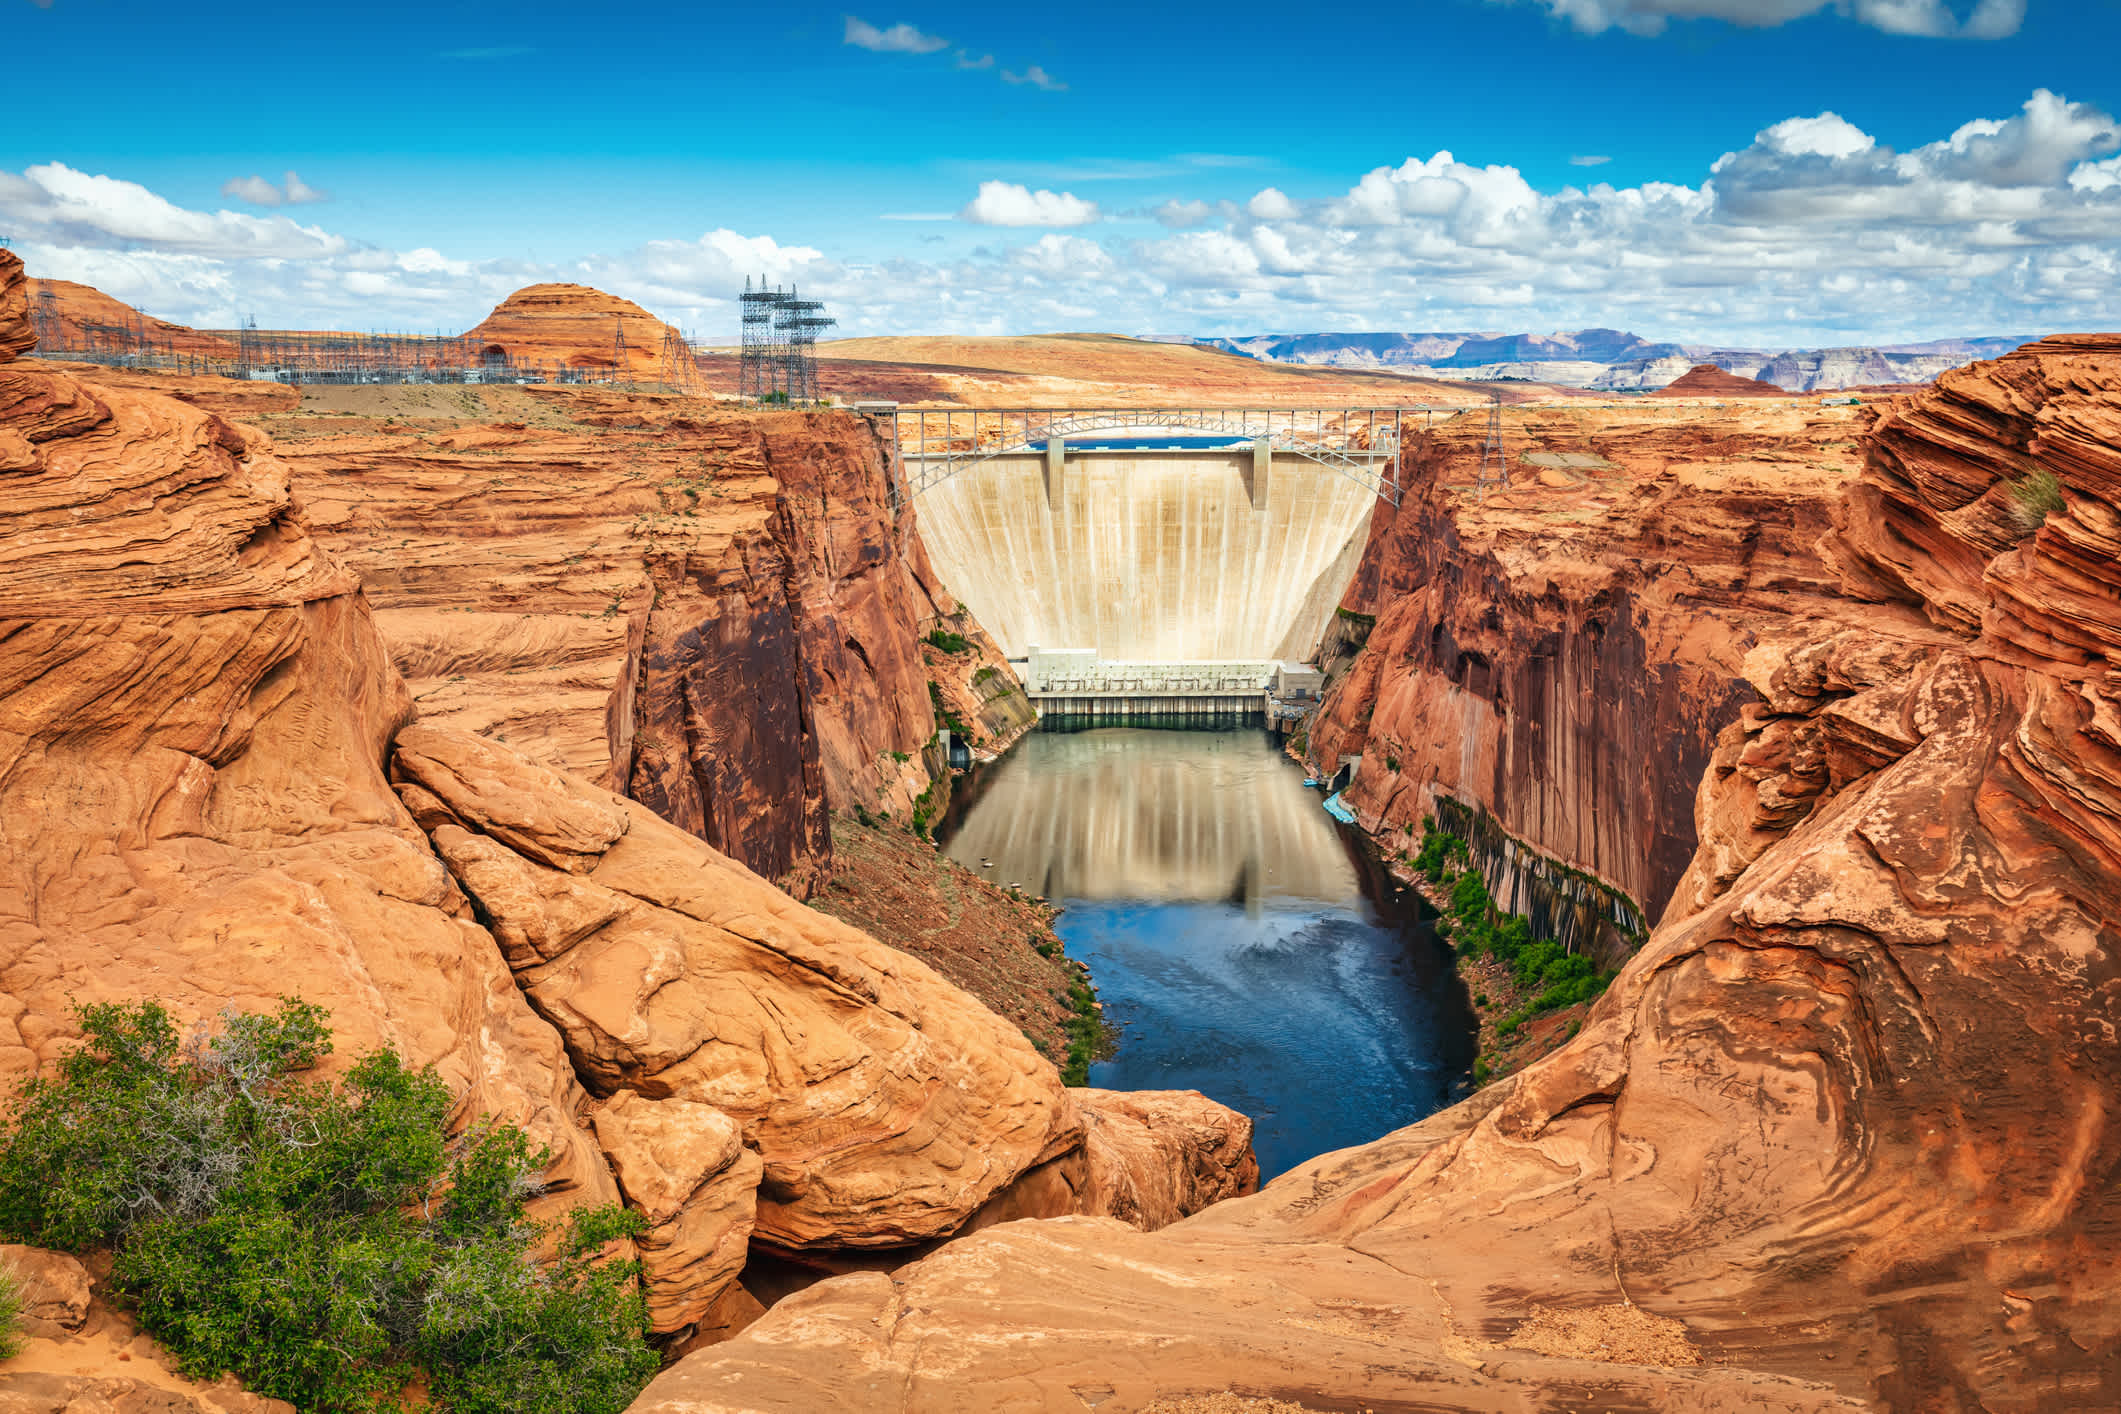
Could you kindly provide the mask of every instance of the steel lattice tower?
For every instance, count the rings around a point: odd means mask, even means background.
[[[1508,467],[1502,443],[1501,421],[1502,405],[1499,391],[1492,392],[1486,441],[1483,447],[1475,487],[1476,499],[1483,499],[1485,492],[1491,485],[1508,486]]]
[[[739,396],[758,401],[784,389],[780,386],[782,371],[778,347],[777,314],[787,295],[777,288],[767,288],[763,276],[755,290],[747,276],[746,289],[741,298],[742,335]]]
[[[812,402],[817,398],[814,348],[818,331],[835,325],[835,320],[822,314],[823,302],[799,298],[793,288],[781,303],[776,328],[782,335],[786,371],[784,389],[790,402]]]

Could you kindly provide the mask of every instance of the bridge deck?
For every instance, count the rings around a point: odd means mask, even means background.
[[[1407,421],[1418,415],[1426,423],[1437,409],[1456,414],[1461,408],[1433,409],[1426,405],[1296,408],[1261,407],[906,409],[877,404],[863,409],[890,419],[886,436],[897,448],[904,479],[893,487],[895,501],[910,499],[987,460],[1003,455],[1066,453],[1069,442],[1102,433],[1189,434],[1257,445],[1269,456],[1280,452],[1306,458],[1347,476],[1396,506],[1401,496],[1395,468]],[[1215,455],[1219,448],[1204,447],[1117,454]]]

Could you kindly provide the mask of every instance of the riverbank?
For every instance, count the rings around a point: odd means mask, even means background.
[[[1043,900],[990,883],[976,871],[941,854],[930,841],[904,828],[841,816],[833,820],[834,872],[810,906],[861,928],[920,959],[1014,1025],[1077,1086],[1085,1083],[1088,1063],[1110,1047],[1088,968],[1067,956],[1054,926],[1061,910]]]
[[[1404,849],[1395,856],[1378,836],[1363,832],[1366,845],[1392,880],[1415,891],[1437,915],[1439,932],[1448,942],[1457,976],[1465,987],[1478,1028],[1478,1049],[1471,1076],[1475,1088],[1522,1069],[1554,1051],[1579,1032],[1596,996],[1533,1014],[1540,986],[1519,984],[1514,967],[1499,957],[1469,950],[1461,939],[1453,937],[1449,920],[1452,910],[1449,877],[1432,880],[1415,864],[1415,856]],[[1284,754],[1302,766],[1307,720],[1290,733],[1283,743]]]

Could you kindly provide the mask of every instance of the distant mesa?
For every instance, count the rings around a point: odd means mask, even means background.
[[[54,349],[82,349],[104,345],[151,349],[156,352],[210,359],[234,359],[238,351],[230,340],[151,316],[89,285],[64,280],[32,278],[27,281],[28,307],[41,344]]]
[[[654,382],[662,370],[667,339],[680,338],[678,331],[633,302],[585,285],[566,282],[530,285],[511,294],[466,335],[493,356],[530,364],[557,365],[578,369],[614,369],[625,376]]]
[[[1708,397],[1790,397],[1790,391],[1772,383],[1738,376],[1709,362],[1696,366],[1664,388],[1651,395],[1658,397],[1689,398]]]

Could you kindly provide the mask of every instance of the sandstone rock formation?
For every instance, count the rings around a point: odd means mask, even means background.
[[[1159,1229],[1226,1199],[1258,1190],[1258,1162],[1251,1148],[1251,1120],[1190,1091],[1122,1092],[1087,1089],[1075,1093],[1088,1127],[1089,1194],[1080,1211],[1118,1218],[1145,1232]]]
[[[531,284],[513,293],[464,336],[483,352],[492,351],[515,361],[541,366],[614,371],[623,379],[652,383],[664,382],[666,339],[678,336],[677,331],[633,302],[584,285],[564,283]]]
[[[1728,397],[1789,397],[1789,392],[1775,384],[1733,374],[1712,363],[1697,364],[1652,395],[1659,397],[1719,398]]]
[[[589,389],[424,390],[416,402],[318,396],[284,416],[266,416],[322,542],[359,574],[424,718],[495,737],[630,796],[804,897],[830,868],[830,811],[888,811],[901,821],[946,775],[930,682],[981,730],[979,746],[1000,746],[1030,724],[1028,704],[998,652],[935,579],[910,513],[890,510],[884,446],[864,420],[845,413],[751,413],[684,399]],[[929,626],[957,627],[973,650],[950,660],[918,642]],[[375,415],[403,405],[402,421]]]
[[[0,362],[8,361],[34,347],[35,337],[26,296],[26,278],[21,261],[10,254],[0,257]]]
[[[28,280],[28,300],[49,320],[56,333],[55,347],[79,347],[98,343],[215,360],[234,359],[240,351],[230,340],[151,316],[91,286],[65,280],[42,278]]]
[[[1498,900],[1538,917],[1530,852],[1555,856],[1613,886],[1653,923],[1695,851],[1694,795],[1721,728],[1751,696],[1745,656],[1764,640],[1806,637],[1805,621],[1840,602],[1838,583],[1812,550],[1857,467],[1855,410],[1766,405],[1715,413],[1635,406],[1614,410],[1528,409],[1507,415],[1506,445],[1556,463],[1534,483],[1519,470],[1511,492],[1468,496],[1486,420],[1459,418],[1407,451],[1403,473],[1417,489],[1397,509],[1382,503],[1332,636],[1334,685],[1308,731],[1308,759],[1323,773],[1358,755],[1362,764],[1344,798],[1371,830],[1405,839],[1443,797],[1489,813],[1519,842],[1486,862]]]
[[[0,1079],[18,1078],[70,1049],[73,1003],[154,998],[187,1023],[297,995],[330,1011],[338,1066],[381,1044],[438,1071],[470,1117],[496,1115],[552,1151],[547,1207],[626,1198],[649,1222],[640,1244],[658,1329],[716,1328],[753,1231],[786,1249],[904,1246],[953,1231],[1055,1161],[1090,1168],[1075,1102],[1019,1033],[918,962],[791,900],[747,869],[643,807],[474,734],[419,724],[355,577],[316,542],[265,436],[199,407],[17,361],[0,367],[0,906]],[[1120,1170],[1126,1157],[1105,1160],[1106,1190],[1195,1201],[1209,1185]],[[865,542],[813,524],[782,531],[854,580]],[[0,251],[0,331],[20,325],[19,265]],[[887,620],[874,654],[920,664],[910,622]],[[815,722],[861,704],[820,688],[792,702]],[[1201,1163],[1241,1169],[1232,1116]],[[67,1386],[52,1398],[117,1398],[115,1389]],[[790,585],[770,581],[763,593],[785,611]],[[923,668],[906,695],[928,710]]]
[[[1702,842],[1658,929],[1562,1051],[1417,1126],[1298,1168],[1261,1192],[1149,1235],[1082,1220],[1011,1225],[958,1243],[892,1278],[842,1277],[774,1310],[738,1340],[680,1363],[648,1389],[638,1410],[946,1409],[977,1388],[989,1406],[1138,1408],[1156,1395],[1231,1389],[1297,1400],[1468,1409],[1540,1407],[2101,1409],[2121,1404],[2121,1314],[2107,1297],[2121,1273],[2121,1138],[2110,1124],[2121,1058],[2121,338],[2050,341],[1944,379],[1879,422],[1825,551],[1846,576],[1843,596],[1807,589],[1804,633],[1759,633],[1741,668],[1755,704],[1731,702],[1698,798]],[[1631,1365],[1624,1352],[1544,1353],[1570,1324],[1541,1313],[1618,1306],[1677,1320],[1710,1363],[1686,1369]],[[1516,580],[1561,569],[1526,559]]]
[[[66,1254],[13,1245],[0,1245],[0,1267],[11,1273],[24,1299],[21,1351],[0,1364],[0,1414],[295,1414],[292,1404],[249,1394],[230,1377],[208,1384],[185,1378],[158,1343],[141,1333],[130,1317],[104,1300],[86,1266]]]
[[[16,1078],[68,1045],[71,1003],[156,997],[187,1021],[297,993],[331,1010],[341,1061],[388,1042],[417,1064],[434,1063],[471,1110],[505,1115],[555,1151],[561,1196],[615,1197],[607,1168],[574,1116],[585,1101],[556,1035],[534,1015],[380,770],[386,742],[411,709],[349,574],[317,551],[289,497],[286,469],[259,435],[172,400],[103,388],[21,361],[0,365],[0,719],[0,974],[7,1002],[0,1068]]]
[[[533,1006],[561,1032],[587,1084],[603,1096],[626,1090],[715,1108],[736,1121],[764,1164],[756,1232],[784,1248],[902,1246],[950,1232],[1021,1172],[1081,1144],[1081,1123],[1056,1073],[1017,1032],[917,961],[790,900],[755,875],[638,805],[548,773],[514,751],[467,734],[417,724],[400,732],[393,761],[401,789],[458,879],[503,940]]]

